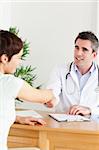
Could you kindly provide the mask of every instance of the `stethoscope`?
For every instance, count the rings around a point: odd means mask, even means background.
[[[70,75],[70,72],[71,72],[71,67],[72,67],[73,62],[70,63],[69,70],[68,73],[66,74],[66,90],[67,90],[67,94],[71,95],[75,93],[75,86],[76,86],[75,82],[72,81],[72,82],[70,83],[70,81],[68,81],[68,79]],[[99,66],[97,65],[97,70],[98,70],[98,83],[97,83],[97,86],[95,90],[96,93],[99,93]],[[70,85],[72,83],[72,85]],[[69,88],[69,86],[71,87]],[[70,77],[71,78],[71,77]],[[72,79],[71,79],[72,80]],[[72,88],[72,89],[71,89]]]

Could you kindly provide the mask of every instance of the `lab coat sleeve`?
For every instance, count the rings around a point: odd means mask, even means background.
[[[91,111],[91,115],[99,115],[99,93],[98,93],[96,105],[94,107],[90,107]]]
[[[59,96],[61,92],[61,77],[60,72],[61,72],[59,67],[57,66],[52,72],[50,75],[46,88],[49,89],[51,89],[52,90],[56,100],[57,100],[56,103],[57,105],[59,102],[60,101]]]
[[[99,115],[99,106],[96,107],[92,108],[91,109],[91,115]]]

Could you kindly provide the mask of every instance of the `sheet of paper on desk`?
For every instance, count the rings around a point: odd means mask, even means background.
[[[49,116],[56,120],[60,122],[65,121],[90,121],[90,119],[83,116],[78,115],[74,115],[60,114],[49,114]]]
[[[22,116],[25,117],[26,116],[30,116],[36,118],[43,118],[40,114],[33,110],[26,110],[24,111],[16,111],[16,115]]]

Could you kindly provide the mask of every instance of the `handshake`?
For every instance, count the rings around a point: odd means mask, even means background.
[[[51,108],[56,106],[59,102],[59,100],[54,97],[53,99],[43,104],[46,105],[44,106]]]
[[[44,100],[43,103],[45,106],[51,108],[56,106],[59,102],[59,98],[55,92],[55,91],[48,89],[44,90],[43,89],[41,94],[43,95],[41,95]]]

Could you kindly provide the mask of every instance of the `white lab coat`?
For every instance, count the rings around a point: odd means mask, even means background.
[[[68,82],[66,80],[66,75],[69,71],[69,66],[66,66],[66,64],[56,67],[55,69],[52,73],[49,80],[47,87],[47,89],[52,89],[55,96],[59,101],[59,102],[55,109],[56,112],[64,112],[68,111],[71,106],[76,105],[80,105],[89,107],[91,109],[91,113],[94,114],[99,114],[99,93],[96,93],[95,90],[97,86],[98,82],[98,70],[96,65],[95,63],[96,68],[92,74],[91,72],[91,75],[83,89],[81,93],[80,92],[79,82],[73,66],[72,64],[70,75],[68,75],[68,79],[67,77]],[[66,82],[68,83],[67,85]]]

